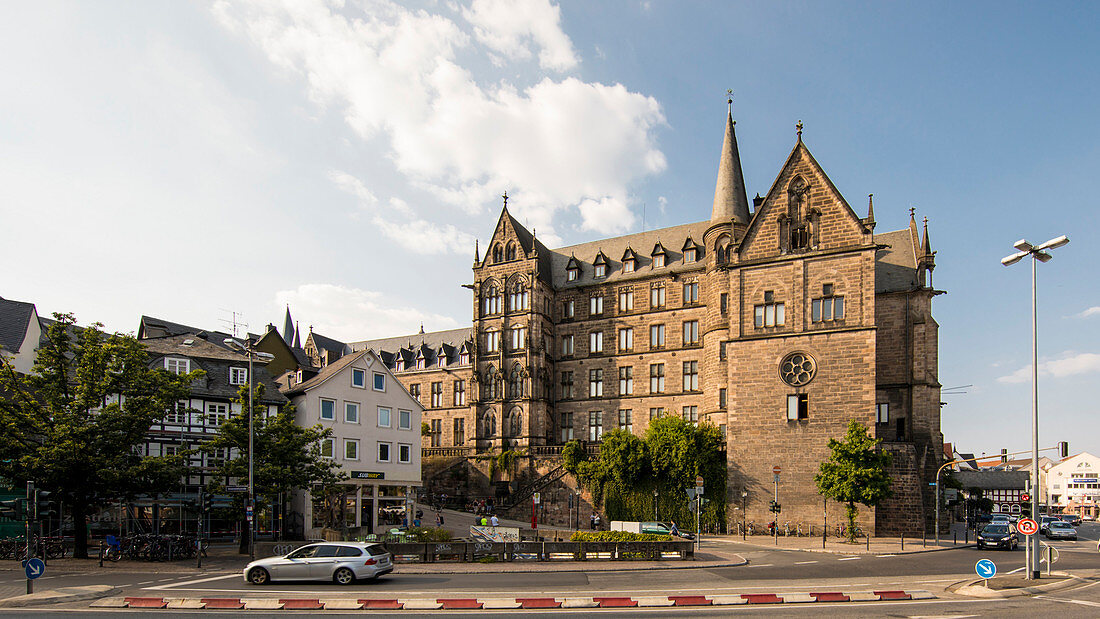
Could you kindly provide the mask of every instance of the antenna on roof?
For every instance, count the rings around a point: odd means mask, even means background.
[[[220,311],[229,313],[230,317],[219,319],[219,322],[223,325],[229,328],[233,337],[238,337],[240,328],[246,330],[247,332],[248,324],[243,321],[243,314],[239,312],[225,308],[220,308]]]
[[[642,232],[646,231],[645,230],[645,216],[646,204],[647,203],[643,202],[642,215]]]

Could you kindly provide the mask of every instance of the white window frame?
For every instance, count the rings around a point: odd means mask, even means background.
[[[351,386],[355,388],[365,388],[366,384],[366,371],[360,368],[352,368],[351,375]],[[359,376],[359,380],[357,384],[356,377]]]
[[[603,295],[594,295],[590,297],[590,315],[603,315],[604,299]]]
[[[343,419],[344,423],[351,423],[358,424],[360,419],[360,406],[358,402],[351,402],[345,401],[345,410]],[[355,412],[352,416],[348,414],[353,411]]]
[[[392,427],[392,408],[379,406],[377,408],[377,426],[383,428],[388,428]]]
[[[579,269],[573,268],[567,270],[567,281],[571,282],[576,281],[579,277]]]
[[[378,462],[388,463],[392,461],[392,457],[393,443],[388,441],[377,441],[376,458]],[[384,446],[386,450],[386,457],[382,458],[382,450]]]
[[[633,327],[627,327],[619,330],[618,346],[620,352],[629,352],[633,350]]]
[[[623,264],[623,273],[631,273],[635,271],[635,260],[631,258],[624,261]]]
[[[359,439],[344,439],[343,459],[346,460],[358,461],[360,458]],[[353,447],[354,454],[350,457],[348,451],[349,447]]]
[[[666,266],[666,255],[662,253],[658,253],[653,256],[653,268],[662,268]]]
[[[412,445],[407,443],[398,443],[398,463],[407,464],[411,463]]]
[[[325,438],[320,441],[320,456],[327,459],[333,459],[335,455],[335,439],[330,437],[329,438]],[[327,445],[328,454],[325,453]]]
[[[386,388],[386,376],[384,373],[374,372],[373,377],[372,390],[380,392],[385,392]],[[379,379],[381,379],[381,387],[379,387]]]
[[[603,352],[603,331],[595,331],[590,333],[590,353],[599,353]]]
[[[486,352],[499,352],[500,348],[500,331],[488,331],[486,334]]]
[[[398,430],[410,430],[412,427],[412,410],[404,410],[398,409]]]
[[[689,248],[684,250],[684,263],[691,263],[696,262],[697,258],[697,248]]]
[[[166,371],[177,374],[185,374],[190,372],[190,360],[185,358],[171,357],[166,357],[164,360],[164,367]]]
[[[247,368],[241,367],[229,367],[229,385],[243,385],[248,382],[247,373]]]
[[[662,309],[666,307],[666,288],[664,284],[661,284],[651,287],[651,294],[650,303],[651,309]]]
[[[329,421],[335,421],[336,417],[335,414],[337,401],[334,399],[320,398],[318,413],[320,420]],[[332,411],[330,416],[325,417],[325,403],[332,403]]]
[[[206,425],[209,427],[220,427],[229,417],[229,405],[220,403],[207,403]]]
[[[634,294],[632,289],[627,288],[619,290],[619,311],[622,312],[632,311],[634,308]]]
[[[526,327],[516,327],[511,330],[511,350],[522,350],[526,345]]]
[[[599,264],[594,266],[594,278],[602,278],[606,277],[607,273],[607,264]]]

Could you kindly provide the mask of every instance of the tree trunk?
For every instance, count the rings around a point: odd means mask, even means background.
[[[72,520],[74,528],[74,558],[79,559],[88,559],[87,515],[87,511],[86,507],[83,503],[74,501],[71,505]]]
[[[846,507],[846,514],[848,522],[848,532],[847,536],[849,542],[854,544],[856,541],[856,520],[858,511],[853,502],[849,502]]]

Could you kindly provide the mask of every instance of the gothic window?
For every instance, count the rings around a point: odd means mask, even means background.
[[[518,364],[514,364],[509,375],[508,382],[509,398],[521,398],[524,394],[524,377],[519,365]]]
[[[730,257],[730,239],[729,235],[722,234],[715,243],[715,254],[717,263],[720,265],[728,264]]]
[[[786,240],[786,250],[795,251],[809,249],[812,244],[811,215],[808,203],[809,199],[809,184],[800,176],[796,176],[788,186],[788,206],[786,217],[780,220],[781,245]]]
[[[787,354],[781,362],[779,368],[780,377],[789,385],[795,387],[800,387],[805,385],[812,381],[816,373],[816,364],[813,358],[807,354],[799,352]]]
[[[493,253],[493,263],[500,263],[503,259],[503,251],[501,246],[498,244],[494,246],[492,253]]]
[[[490,365],[486,371],[483,386],[483,391],[485,399],[490,400],[497,399],[499,395],[500,376],[495,367]]]
[[[488,409],[481,414],[478,421],[478,426],[477,430],[480,438],[490,438],[496,434],[496,418],[493,409]]]
[[[485,289],[483,296],[483,315],[499,314],[501,310],[501,296],[495,284],[489,284]]]
[[[515,281],[510,288],[508,299],[508,311],[512,312],[528,310],[529,298],[525,283],[522,281]]]
[[[508,436],[513,437],[519,437],[522,433],[522,412],[520,408],[516,407],[511,410],[507,423]]]
[[[516,259],[516,246],[514,242],[510,242],[507,246],[506,253],[506,260],[512,261]]]

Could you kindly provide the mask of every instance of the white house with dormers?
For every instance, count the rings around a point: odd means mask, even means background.
[[[423,406],[403,387],[373,350],[361,350],[343,356],[325,366],[316,376],[302,381],[291,375],[282,393],[296,406],[296,422],[303,426],[319,425],[332,431],[332,436],[321,444],[322,456],[335,460],[350,479],[345,483],[342,504],[326,507],[320,497],[304,490],[295,500],[295,509],[304,516],[306,538],[319,537],[329,509],[333,509],[348,529],[358,528],[361,533],[379,532],[401,523],[406,503],[421,484],[421,462],[420,441]]]
[[[1100,458],[1086,452],[1069,457],[1047,470],[1048,491],[1052,510],[1096,517],[1100,516]]]

